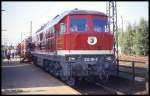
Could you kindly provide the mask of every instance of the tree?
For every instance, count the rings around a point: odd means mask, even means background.
[[[135,22],[132,28],[133,34],[132,41],[133,39],[132,43],[133,41],[132,46],[132,55],[136,55],[136,41],[137,43],[136,36],[136,31],[137,27]]]
[[[137,55],[141,56],[142,55],[147,56],[149,51],[149,33],[148,22],[142,18],[141,18],[139,23],[136,26],[136,23],[132,25],[130,23],[128,24],[126,29],[127,29],[125,33],[124,31],[122,35],[119,29],[118,32],[119,30],[118,34],[119,33],[118,37],[119,35],[118,39],[119,37],[118,41],[119,39],[119,45],[121,48],[123,53],[127,55]]]
[[[134,32],[132,27],[130,23],[127,25],[127,30],[128,31],[124,32],[123,36],[121,36],[120,41],[121,39],[121,43],[119,44],[123,45],[121,47],[124,54],[129,55],[133,55],[134,53],[133,47],[134,41],[133,43],[134,39],[135,32]]]
[[[147,32],[149,32],[148,23],[145,19],[144,21],[144,18],[141,18],[138,27],[137,25],[136,39],[136,55],[142,55],[147,56],[148,55],[149,47],[149,39],[148,41],[149,37],[149,33]]]

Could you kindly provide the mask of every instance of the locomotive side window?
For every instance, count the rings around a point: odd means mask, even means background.
[[[86,32],[87,30],[87,19],[85,18],[71,18],[70,27],[70,31],[73,32]]]
[[[39,40],[38,35],[36,35],[37,42]]]
[[[49,30],[46,30],[46,39],[50,38],[49,37],[49,33],[50,34]]]
[[[43,33],[41,33],[40,36],[40,41],[42,41],[43,37]]]
[[[60,33],[64,33],[65,32],[66,28],[64,23],[60,23]]]
[[[107,21],[108,20],[97,19],[99,18],[94,18],[93,21],[93,27],[95,32],[107,32],[107,28],[106,28],[108,24]]]
[[[53,26],[51,29],[51,33],[55,33],[55,28]]]

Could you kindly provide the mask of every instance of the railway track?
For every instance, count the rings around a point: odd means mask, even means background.
[[[111,88],[107,86],[103,85],[105,84],[98,83],[94,83],[99,86],[100,86],[106,90],[110,93],[121,95],[125,95],[126,93],[116,90],[118,89]]]
[[[95,80],[91,81],[92,80],[84,80],[77,82],[77,84],[73,87],[71,88],[73,88],[79,92],[84,95],[104,95],[102,94],[106,95],[104,94],[109,95],[121,95],[130,94],[134,94],[135,92],[132,92],[132,89],[130,89],[133,85],[132,83],[124,79],[122,79],[118,77],[117,78],[115,77],[116,78],[112,77],[114,78],[109,77],[112,79],[107,82],[109,83],[103,83],[99,81]],[[140,87],[139,86],[140,90],[138,89],[136,92],[139,92],[144,89],[144,87]],[[51,74],[54,77],[65,83],[65,82]],[[123,83],[125,84],[122,84]],[[123,87],[125,88],[122,88]]]
[[[102,94],[107,95],[120,95],[131,94],[135,94],[135,92],[140,92],[141,90],[145,90],[143,85],[142,83],[142,85],[143,87],[138,87],[141,86],[140,82],[138,85],[138,82],[136,87],[138,88],[137,91],[133,90],[132,89],[133,85],[133,81],[132,83],[130,79],[130,81],[126,79],[124,79],[120,77],[113,76],[109,78],[112,78],[107,82],[105,83],[100,81],[94,80],[90,80],[86,79],[85,81],[85,79],[80,81],[77,81],[77,84],[73,87],[72,88],[76,90],[82,94],[85,95],[104,95]],[[66,83],[59,78],[51,74],[54,78],[58,79],[66,84]],[[69,86],[68,83],[67,85]]]
[[[132,95],[138,93],[142,94],[141,92],[143,91],[144,93],[145,87],[145,83],[143,82],[134,82],[133,84],[133,81],[119,77],[113,76],[111,77],[109,78],[111,78],[108,82],[104,82],[95,80],[85,80],[78,82],[74,88],[76,90],[80,92],[81,94],[86,95]],[[145,94],[147,94],[146,92]]]
[[[77,84],[79,85],[77,85],[73,88],[81,93],[81,94],[86,95],[94,95],[107,94],[115,94],[111,92],[98,85],[92,83],[92,82],[83,81],[79,83]]]
[[[88,80],[84,80],[79,82],[78,83],[74,88],[75,89],[81,93],[81,94],[86,95],[104,95],[102,94],[107,95],[118,95],[116,94],[120,95],[124,95],[126,94],[122,92],[117,90],[117,89],[109,87],[107,85],[106,86],[104,82],[104,84],[99,82],[92,81]]]

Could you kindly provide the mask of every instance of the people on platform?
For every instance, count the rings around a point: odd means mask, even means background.
[[[14,60],[15,54],[15,49],[11,49],[11,56]]]
[[[7,49],[7,58],[9,62],[11,60],[10,56],[11,54],[11,50],[9,49]]]

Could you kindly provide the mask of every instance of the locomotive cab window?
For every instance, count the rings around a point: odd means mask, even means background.
[[[66,31],[66,27],[64,23],[60,23],[60,33],[64,33]]]
[[[107,20],[100,19],[98,18],[94,18],[93,21],[93,28],[95,32],[107,32],[107,26],[108,24]]]
[[[87,19],[85,18],[71,18],[70,23],[70,31],[73,32],[86,32],[87,30]]]

